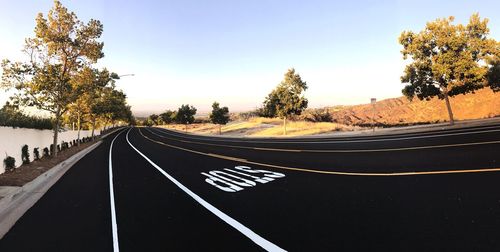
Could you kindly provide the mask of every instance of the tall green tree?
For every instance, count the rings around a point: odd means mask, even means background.
[[[304,97],[303,92],[308,89],[306,82],[301,79],[300,75],[295,72],[295,69],[291,68],[284,74],[284,79],[267,97],[263,104],[264,110],[271,114],[273,114],[283,119],[283,134],[287,135],[286,126],[287,118],[293,115],[299,115],[307,108],[308,100]]]
[[[492,62],[492,66],[489,70],[488,75],[488,82],[491,89],[495,92],[496,92],[500,91],[500,59],[496,59],[491,61]]]
[[[98,99],[97,103],[92,107],[92,111],[97,117],[103,121],[104,125],[114,125],[118,121],[125,121],[129,123],[133,123],[133,118],[130,106],[126,103],[126,95],[122,91],[116,90],[112,87],[104,87],[102,95]]]
[[[71,81],[78,71],[85,65],[92,64],[104,56],[102,51],[103,43],[98,41],[103,31],[103,26],[99,21],[91,19],[88,23],[81,22],[73,12],[69,12],[59,1],[54,1],[54,5],[46,17],[40,12],[36,18],[35,37],[26,39],[25,47],[23,51],[29,59],[27,62],[11,62],[5,59],[2,63],[3,70],[2,87],[7,88],[15,87],[18,91],[14,98],[14,103],[25,106],[35,106],[39,109],[49,111],[54,118],[53,154],[57,157],[57,140],[62,116],[70,104],[75,101],[76,97]]]
[[[230,118],[229,113],[228,107],[220,107],[219,103],[215,102],[212,105],[212,111],[209,117],[212,123],[220,125],[219,126],[219,136],[221,133],[221,126],[226,124],[228,123]]]
[[[166,110],[166,111],[162,113],[159,115],[161,118],[163,122],[164,123],[168,124],[172,123],[174,118],[175,112],[170,110]]]
[[[160,116],[156,114],[153,114],[149,116],[149,118],[153,123],[155,125],[160,125],[162,121],[161,117]]]
[[[467,25],[453,24],[454,17],[439,19],[432,22],[428,22],[424,30],[418,33],[407,31],[402,32],[399,41],[403,48],[401,52],[405,60],[411,57],[411,63],[406,66],[401,81],[406,84],[402,92],[407,98],[411,99],[415,96],[422,100],[437,97],[445,100],[450,120],[450,124],[454,124],[453,113],[449,98],[459,94],[465,94],[482,88],[489,85],[494,90],[493,75],[489,73],[493,67],[492,63],[499,58],[499,42],[489,37],[488,19],[481,19],[478,14],[473,14]]]
[[[193,123],[195,119],[194,116],[195,115],[197,110],[194,106],[191,106],[188,104],[184,105],[181,105],[181,107],[179,107],[177,112],[176,115],[176,122],[183,124],[185,124],[185,130],[187,133],[187,125]]]

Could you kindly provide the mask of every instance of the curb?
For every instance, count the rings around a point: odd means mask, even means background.
[[[77,153],[53,167],[30,182],[15,190],[0,200],[0,240],[25,213],[64,175],[73,165],[90,152],[100,145],[103,141],[98,141],[98,142]]]

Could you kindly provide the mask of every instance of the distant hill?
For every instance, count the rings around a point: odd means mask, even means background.
[[[448,121],[448,116],[444,100],[440,100],[436,98],[429,101],[421,101],[416,98],[411,101],[404,97],[381,100],[375,104],[376,111],[375,116],[375,120],[377,124],[389,125],[416,124]],[[455,96],[450,100],[453,112],[456,120],[487,118],[491,117],[500,116],[500,92],[495,93],[488,88],[477,91],[473,94]],[[347,106],[339,106],[327,108],[332,117],[332,121],[342,124],[351,125],[367,125],[371,124],[373,115],[373,107],[370,103],[361,105]]]

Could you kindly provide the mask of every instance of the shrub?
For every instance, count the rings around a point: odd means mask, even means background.
[[[54,150],[53,146],[55,145],[51,144],[50,144],[49,148],[50,156],[54,155],[53,154],[53,148]]]
[[[34,148],[33,152],[34,156],[34,160],[39,160],[40,158],[39,148],[37,147],[35,148]]]
[[[3,161],[3,166],[4,164],[5,171],[9,172],[14,170],[15,168],[15,158],[11,157],[12,156],[7,156]]]
[[[48,157],[50,154],[48,147],[45,147],[43,150],[43,157]]]
[[[28,145],[25,144],[24,146],[23,144],[21,156],[22,160],[22,163],[25,164],[29,164],[30,162],[29,155],[30,157],[29,153],[29,149]]]
[[[62,141],[61,145],[60,150],[64,150],[68,149],[68,143],[64,141]]]

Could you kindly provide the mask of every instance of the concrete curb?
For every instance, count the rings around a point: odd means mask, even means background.
[[[10,193],[0,200],[0,240],[5,235],[24,214],[68,171],[73,165],[90,152],[100,145],[102,141],[96,143],[79,152],[42,174],[32,181],[19,188],[15,189]]]

